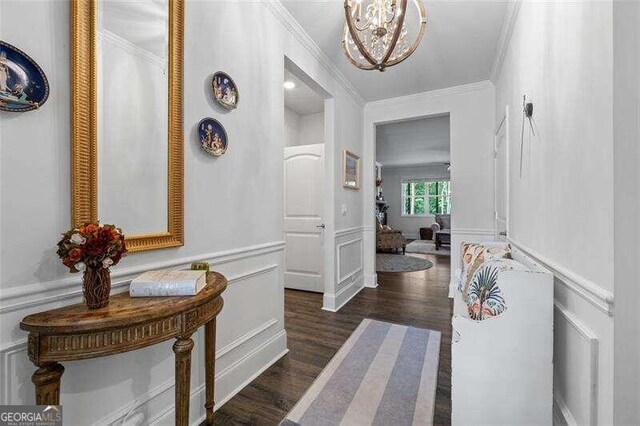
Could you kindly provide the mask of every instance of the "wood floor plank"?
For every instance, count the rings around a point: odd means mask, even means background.
[[[322,294],[290,290],[285,290],[285,327],[287,331],[289,354],[282,358],[230,400],[216,412],[215,423],[219,425],[277,425],[311,385],[315,379],[364,318],[369,318],[401,324],[437,330],[442,333],[434,423],[438,425],[448,425],[451,421],[451,327],[452,304],[448,296],[450,269],[448,256],[411,254],[412,256],[425,258],[434,262],[434,267],[424,271],[405,273],[378,273],[378,287],[374,289],[364,289],[337,313],[322,311]]]

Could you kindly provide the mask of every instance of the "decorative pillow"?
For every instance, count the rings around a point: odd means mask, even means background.
[[[462,243],[462,260],[463,262],[462,275],[458,285],[458,290],[463,293],[463,298],[466,302],[466,296],[468,287],[475,272],[485,261],[503,258],[511,258],[511,248],[510,244],[502,242],[485,242],[481,243]]]
[[[526,266],[512,259],[497,259],[490,260],[481,265],[474,274],[468,289],[468,299],[467,304],[470,317],[475,320],[482,320],[502,314],[507,308],[505,300],[497,283],[499,272],[507,270],[527,270]]]

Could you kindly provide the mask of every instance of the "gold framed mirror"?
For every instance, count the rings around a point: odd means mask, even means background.
[[[99,220],[103,223],[112,223],[124,229],[129,252],[182,246],[184,235],[184,149],[182,113],[184,0],[73,0],[71,4],[71,184],[72,224],[76,226]]]

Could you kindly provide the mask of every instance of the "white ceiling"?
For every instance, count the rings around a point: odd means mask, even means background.
[[[450,132],[449,115],[443,115],[376,126],[376,161],[382,163],[383,167],[400,167],[448,163],[450,159]]]
[[[295,83],[295,88],[291,89],[284,89],[285,106],[290,109],[301,115],[312,114],[322,112],[324,108],[324,102],[323,98],[287,69],[285,69],[285,81],[291,81]]]
[[[341,39],[344,22],[343,2],[339,0],[280,0],[305,30],[355,87],[366,101],[371,101],[422,92],[481,81],[489,79],[503,21],[507,10],[508,0],[447,0],[425,1],[427,13],[427,27],[424,39],[414,54],[402,63],[388,69],[382,73],[378,71],[365,71],[355,68],[347,59],[342,49]]]

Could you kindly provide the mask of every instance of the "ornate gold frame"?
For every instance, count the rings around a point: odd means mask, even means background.
[[[98,199],[97,170],[97,42],[97,0],[71,0],[71,189],[71,218],[73,227],[98,220],[97,203]],[[184,0],[169,0],[169,57],[168,142],[168,223],[167,232],[148,234],[128,235],[126,239],[128,250],[132,252],[180,246],[184,245],[184,143],[182,115],[184,13]]]

